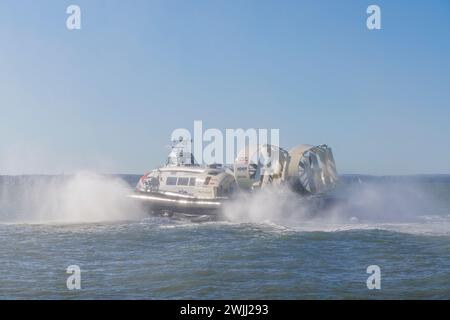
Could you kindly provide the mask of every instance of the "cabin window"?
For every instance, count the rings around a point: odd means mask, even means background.
[[[166,181],[166,185],[176,185],[177,183],[177,177],[167,177]]]
[[[182,186],[187,186],[189,183],[189,178],[187,177],[180,177],[179,176],[177,185]]]
[[[189,186],[195,186],[196,182],[196,178],[195,177],[191,177],[189,181]]]

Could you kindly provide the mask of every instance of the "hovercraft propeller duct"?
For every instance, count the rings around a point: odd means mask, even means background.
[[[241,189],[248,190],[263,188],[269,185],[286,183],[293,188],[297,192],[309,194],[322,193],[334,188],[338,180],[335,163],[333,157],[331,148],[325,145],[316,146],[306,145],[300,145],[293,148],[288,152],[282,148],[272,145],[259,145],[247,147],[240,151],[234,163],[234,173],[236,181]]]

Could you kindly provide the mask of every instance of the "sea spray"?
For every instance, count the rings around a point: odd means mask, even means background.
[[[130,187],[122,180],[117,177],[101,175],[89,172],[80,172],[69,176],[36,176],[2,177],[0,185],[0,222],[5,223],[82,223],[138,219],[144,216],[143,210],[126,195],[130,192]]]
[[[241,194],[233,201],[225,206],[224,217],[230,221],[240,223],[272,223],[297,230],[314,231],[329,231],[355,229],[389,228],[395,230],[396,224],[405,231],[405,224],[423,224],[426,216],[431,216],[436,213],[434,208],[439,207],[439,200],[435,199],[422,187],[417,184],[406,182],[397,183],[393,182],[359,182],[340,185],[333,193],[316,196],[303,196],[293,192],[286,187],[278,187],[266,188],[257,192]],[[441,220],[439,229],[443,229]]]
[[[298,201],[298,195],[294,194],[288,187],[281,186],[275,187],[267,187],[257,192],[249,193],[245,192],[240,194],[232,201],[225,204],[224,211],[224,217],[230,221],[246,223],[281,222],[289,220],[294,215],[299,219],[303,219],[307,212],[304,206],[299,205]]]
[[[440,201],[432,196],[422,185],[409,181],[396,182],[394,181],[386,181],[382,183],[378,182],[363,182],[348,184],[337,190],[338,195],[343,201],[334,206],[330,206],[330,213],[345,219],[357,220],[361,222],[375,223],[382,222],[410,222],[417,221],[425,212],[430,213],[438,206]]]

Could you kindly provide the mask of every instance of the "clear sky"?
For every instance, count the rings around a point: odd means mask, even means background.
[[[317,1],[217,0],[149,1],[80,0],[62,1],[0,0],[0,174],[43,173],[69,173],[83,168],[108,173],[140,173],[164,161],[171,131],[182,127],[192,129],[194,120],[203,120],[204,128],[280,128],[281,146],[288,148],[300,143],[319,144],[325,143],[333,147],[339,173],[396,174],[429,173],[450,173],[450,0],[424,1]],[[74,3],[81,7],[81,30],[69,31],[66,27],[66,7]],[[375,3],[381,7],[381,30],[367,30],[367,6]]]

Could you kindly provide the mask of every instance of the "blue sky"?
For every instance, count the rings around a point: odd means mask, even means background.
[[[450,173],[450,1],[269,1],[263,0],[109,1],[26,1],[0,0],[0,174],[41,173],[68,173],[83,169],[112,173],[140,173],[164,161],[171,131],[183,127],[192,129],[194,120],[202,120],[205,128],[280,128],[281,146],[288,148],[300,143],[327,144],[333,148],[339,173],[379,174]],[[66,7],[74,3],[81,7],[82,30],[72,31],[66,29]],[[381,7],[382,30],[369,31],[366,27],[366,7],[374,3]]]

